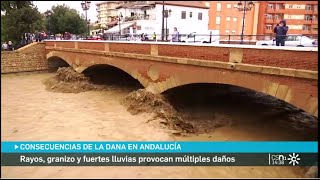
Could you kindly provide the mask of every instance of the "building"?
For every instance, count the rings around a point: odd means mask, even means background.
[[[209,22],[209,30],[219,30],[221,40],[225,39],[226,40],[231,37],[231,39],[240,39],[240,34],[242,33],[243,15],[243,11],[239,11],[237,7],[240,1],[210,1]],[[258,16],[259,8],[259,3],[254,1],[254,5],[251,10],[247,11],[245,15],[244,30],[243,35],[256,35],[257,33]],[[249,36],[244,36],[245,41]],[[253,39],[256,37],[251,37],[248,39]],[[243,6],[245,1],[242,1]],[[247,4],[250,1],[246,1]]]
[[[285,19],[289,27],[288,34],[299,34],[310,36],[318,36],[318,1],[260,1],[259,13],[258,30],[258,34],[270,35],[273,34],[273,29],[280,20]]]
[[[129,2],[122,4],[117,7],[118,11],[118,16],[121,17],[119,25],[115,26],[115,27],[108,30],[107,32],[112,33],[119,33],[120,29],[122,34],[129,33],[136,34],[140,34],[144,33],[151,34],[155,33],[160,35],[162,31],[162,19],[163,1],[136,1],[132,2]],[[168,34],[172,34],[174,27],[178,27],[177,28],[180,34],[188,34],[192,32],[203,33],[208,31],[209,14],[209,4],[204,1],[165,1],[164,6],[167,13],[168,17],[164,19],[164,29],[167,29]]]
[[[118,15],[116,7],[120,5],[119,4],[123,3],[123,1],[104,1],[96,4],[97,8],[98,15],[97,16],[98,20],[98,24],[103,28],[107,28],[107,24],[113,21],[116,16]]]

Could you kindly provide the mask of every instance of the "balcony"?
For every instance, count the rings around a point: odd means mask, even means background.
[[[312,29],[311,32],[311,34],[318,34],[318,29]]]
[[[312,21],[310,20],[304,20],[303,24],[310,25]]]
[[[301,34],[310,34],[310,29],[305,29],[301,31]]]
[[[267,13],[275,13],[275,9],[273,9],[267,8]]]
[[[273,29],[265,29],[264,32],[266,34],[272,34],[273,33]]]
[[[154,16],[150,15],[142,16],[144,15],[140,16],[129,16],[125,17],[124,22],[136,20],[155,20],[155,16],[153,15]]]
[[[275,9],[274,13],[275,11],[275,13],[284,14],[285,10],[286,9]]]
[[[265,23],[270,24],[274,23],[274,20],[272,19],[265,19]]]
[[[304,14],[313,14],[313,10],[311,9],[309,10],[305,10]]]

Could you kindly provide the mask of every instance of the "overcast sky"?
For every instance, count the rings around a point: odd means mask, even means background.
[[[45,12],[47,10],[51,9],[52,6],[57,5],[62,5],[64,4],[70,7],[71,8],[76,9],[80,14],[81,16],[82,12],[85,16],[85,12],[82,10],[81,6],[81,2],[83,1],[33,1],[33,3],[38,9],[41,13]],[[88,19],[90,19],[92,23],[93,22],[97,21],[97,16],[98,14],[96,10],[96,6],[95,4],[100,2],[102,1],[91,1],[91,5],[89,10],[88,11]]]

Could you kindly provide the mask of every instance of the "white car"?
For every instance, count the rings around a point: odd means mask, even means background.
[[[191,32],[193,33],[191,33],[187,35],[181,35],[181,39],[180,37],[181,42],[190,43],[210,43],[210,33],[205,33],[207,34],[201,33]],[[219,44],[219,35],[213,34],[212,32],[211,39],[211,43],[215,44]]]
[[[317,47],[318,45],[317,40],[313,40],[305,36],[297,35],[287,35],[287,37],[285,41],[285,46],[298,47]],[[269,46],[276,46],[276,42],[274,38],[273,40],[263,41],[258,41],[257,40],[256,45]]]

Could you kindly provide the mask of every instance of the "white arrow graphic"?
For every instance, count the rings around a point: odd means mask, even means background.
[[[16,149],[20,147],[18,145],[14,145],[14,149]]]

